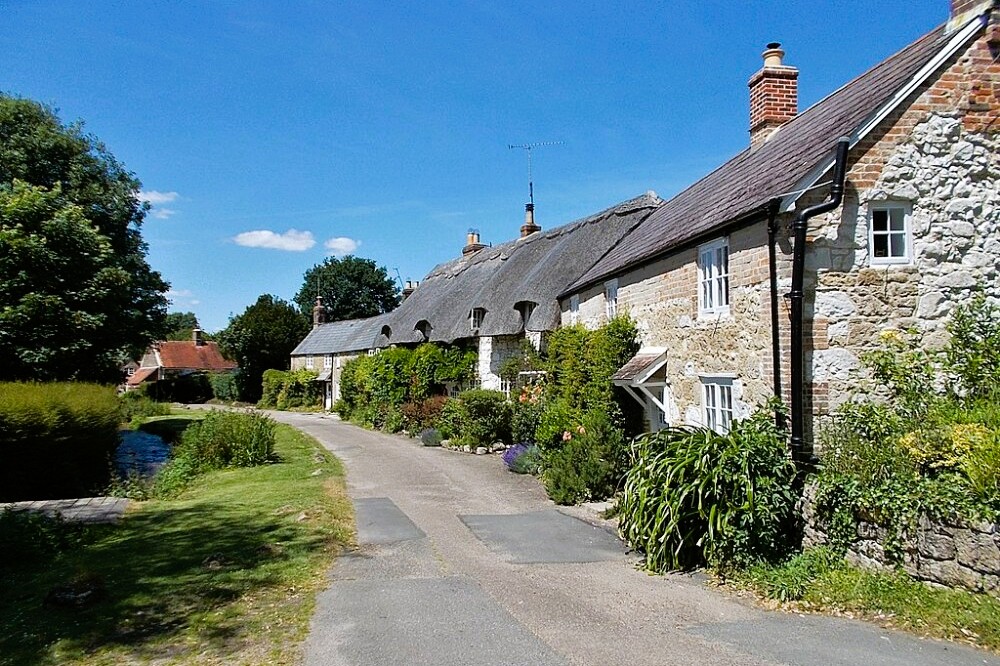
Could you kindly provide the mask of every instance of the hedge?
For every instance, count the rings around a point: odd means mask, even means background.
[[[0,468],[0,501],[14,501],[88,496],[103,488],[109,481],[111,459],[119,443],[118,429],[121,418],[121,407],[114,388],[94,384],[78,383],[18,383],[0,383],[0,455],[4,461]]]

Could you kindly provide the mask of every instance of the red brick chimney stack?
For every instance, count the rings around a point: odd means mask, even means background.
[[[314,328],[324,323],[326,319],[326,310],[322,303],[322,298],[317,295],[314,307],[312,311],[313,325]]]
[[[755,147],[765,142],[781,125],[795,117],[797,113],[797,88],[798,68],[783,65],[782,60],[784,53],[779,42],[768,43],[763,55],[764,67],[752,76],[748,84],[750,92],[750,131],[751,147]]]

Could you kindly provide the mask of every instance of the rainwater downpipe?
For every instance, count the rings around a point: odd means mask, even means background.
[[[791,431],[790,446],[793,460],[802,466],[809,466],[817,462],[810,446],[807,451],[804,436],[804,343],[803,326],[804,280],[807,226],[809,219],[837,208],[842,202],[845,184],[847,155],[850,141],[847,137],[841,137],[837,142],[833,181],[830,190],[830,199],[822,203],[806,208],[799,213],[792,225],[793,251],[792,281],[790,294],[790,351]]]
[[[773,393],[778,402],[783,399],[782,390],[780,338],[779,323],[779,304],[776,251],[777,235],[777,216],[779,211],[780,199],[774,199],[767,205],[768,232],[769,278],[771,309],[772,357],[773,377]],[[787,425],[784,413],[780,408],[775,410],[775,424],[780,431],[784,431]]]

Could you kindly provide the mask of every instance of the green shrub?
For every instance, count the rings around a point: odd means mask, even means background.
[[[92,384],[68,383],[0,383],[0,483],[0,501],[85,496],[107,485],[109,478],[108,463],[119,443],[118,428],[122,418],[121,404],[113,388]]]
[[[657,571],[688,568],[707,562],[719,567],[745,566],[761,560],[776,561],[785,555],[794,540],[795,468],[787,456],[784,440],[774,427],[773,412],[763,408],[748,419],[734,422],[726,436],[700,427],[673,427],[640,437],[635,444],[633,459],[619,503],[619,531],[625,541],[644,555],[647,568]]]
[[[193,372],[188,374],[175,376],[159,380],[156,384],[155,390],[157,399],[167,402],[176,402],[186,404],[198,404],[205,403],[213,397],[212,388],[208,373],[204,372]]]
[[[550,445],[545,448],[539,447],[543,470],[542,479],[550,498],[558,504],[573,504],[588,500],[599,500],[612,496],[621,484],[627,450],[622,432],[613,426],[607,414],[596,410],[586,414],[578,423],[563,431],[558,446]]]
[[[178,457],[187,457],[201,470],[260,465],[272,461],[276,422],[259,412],[235,412],[212,410],[200,421],[192,423],[184,432],[176,451]]]
[[[449,440],[460,437],[461,432],[461,428],[466,415],[461,401],[454,399],[448,399],[444,404],[434,426],[441,434],[443,438]]]
[[[322,407],[323,397],[323,388],[322,383],[316,381],[316,371],[305,369],[290,371],[272,370],[264,371],[262,382],[262,397],[257,407],[283,410],[306,409],[315,409]]]
[[[541,386],[526,386],[521,389],[517,398],[512,402],[511,436],[514,443],[533,443],[537,441],[537,435],[541,420],[543,405],[540,400]]]
[[[460,442],[473,447],[486,446],[498,441],[510,443],[511,406],[503,392],[480,389],[473,389],[461,393],[458,399],[462,407],[464,416],[459,434]]]
[[[956,395],[973,398],[991,396],[1000,386],[1000,310],[988,301],[984,293],[978,293],[965,305],[956,309],[948,326],[951,339],[945,351],[947,371]]]
[[[269,369],[264,371],[262,378],[262,395],[258,403],[258,407],[268,409],[277,408],[278,399],[285,381],[286,372],[278,369]]]
[[[121,423],[130,423],[134,419],[170,414],[170,405],[156,401],[149,397],[144,387],[143,388],[123,393],[119,396],[122,414]]]
[[[423,446],[432,447],[439,447],[443,439],[441,432],[434,428],[427,428],[420,433],[419,437]]]
[[[210,374],[209,378],[214,398],[224,402],[236,402],[239,398],[239,384],[237,372],[219,372]]]

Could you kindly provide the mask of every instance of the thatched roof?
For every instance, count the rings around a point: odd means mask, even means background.
[[[526,331],[551,331],[558,326],[560,319],[559,294],[571,284],[662,203],[655,193],[650,192],[580,220],[493,247],[488,247],[437,266],[396,310],[386,316],[387,335],[378,336],[378,346],[420,342],[425,340],[450,343],[463,338],[518,334]],[[475,333],[470,327],[470,314],[475,307],[484,309],[483,323]],[[523,303],[535,304],[528,322],[522,322]]]

